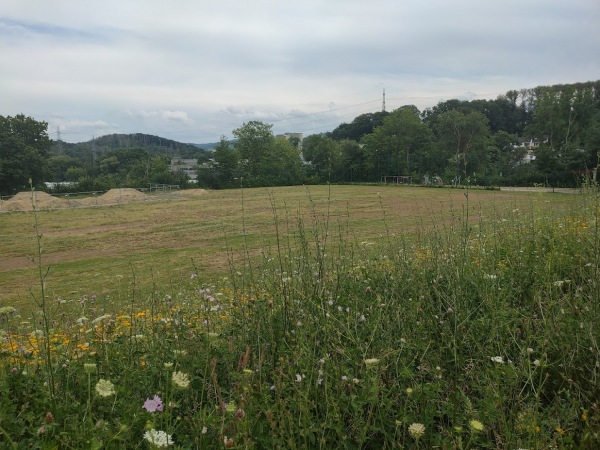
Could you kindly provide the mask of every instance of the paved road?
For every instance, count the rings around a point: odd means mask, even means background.
[[[502,191],[529,192],[552,192],[557,193],[576,194],[580,194],[581,190],[578,188],[562,188],[540,187],[500,187],[501,192]]]

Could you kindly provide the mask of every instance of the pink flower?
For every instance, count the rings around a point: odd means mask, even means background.
[[[163,410],[163,406],[161,398],[157,395],[155,395],[153,399],[146,399],[146,400],[143,405],[143,408],[147,410],[148,412],[153,413],[157,411],[162,412]]]

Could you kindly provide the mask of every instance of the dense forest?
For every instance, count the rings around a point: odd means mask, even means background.
[[[104,136],[87,142],[74,144],[48,139],[46,124],[24,116],[0,117],[0,194],[7,195],[27,187],[29,177],[39,187],[44,182],[71,182],[69,190],[100,190],[115,187],[143,187],[151,183],[189,185],[186,175],[170,172],[170,161],[173,156],[198,160],[198,186],[215,188],[286,185],[308,183],[380,182],[384,178],[395,181],[483,185],[527,185],[574,186],[591,177],[598,164],[598,152],[600,148],[600,79],[598,81],[512,90],[494,100],[448,100],[421,111],[411,104],[389,112],[385,111],[363,114],[327,133],[306,136],[303,140],[275,138],[270,124],[251,120],[232,132],[234,138],[231,142],[224,138],[209,151],[203,146],[181,143],[159,137],[142,134]]]

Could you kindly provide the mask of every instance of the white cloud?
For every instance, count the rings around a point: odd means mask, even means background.
[[[291,0],[284,2],[275,0],[200,2],[189,0],[167,3],[157,0],[107,0],[93,10],[89,3],[72,0],[30,3],[19,0],[4,0],[0,18],[0,115],[26,114],[47,122],[54,116],[91,122],[102,121],[118,132],[168,133],[168,138],[199,142],[216,140],[248,120],[272,121],[275,131],[323,132],[362,113],[380,110],[382,87],[386,88],[388,110],[410,103],[422,109],[448,98],[493,98],[511,89],[597,79],[600,72],[600,26],[600,7],[596,0],[545,0],[486,2],[473,0],[404,2],[393,0]],[[103,127],[80,128],[81,133],[101,133]],[[82,139],[83,135],[69,135],[69,139]]]

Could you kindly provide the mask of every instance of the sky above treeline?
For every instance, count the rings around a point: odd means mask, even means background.
[[[388,0],[114,0],[92,1],[70,0],[3,0],[0,9],[0,116],[22,114],[48,122],[49,137],[75,143],[110,133],[148,133],[183,142],[200,143],[215,142],[248,121],[257,120],[272,124],[274,133],[301,132],[306,135],[327,132],[361,114],[381,111],[384,88],[387,111],[412,103],[422,110],[446,99],[493,99],[509,90],[600,79],[600,2],[596,0],[430,0],[410,1]]]

